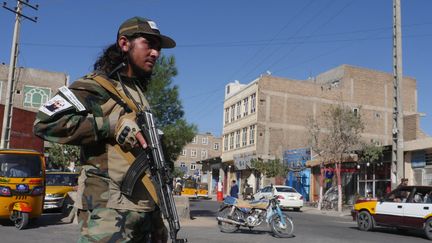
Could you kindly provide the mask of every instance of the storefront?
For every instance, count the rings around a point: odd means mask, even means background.
[[[358,195],[365,197],[382,197],[387,193],[391,191],[391,179],[390,175],[391,171],[391,162],[380,162],[378,163],[369,163],[358,165],[359,168],[358,173],[358,183],[357,181],[358,189]]]
[[[310,183],[311,169],[306,167],[306,161],[310,160],[311,156],[310,149],[308,148],[302,148],[289,150],[284,151],[283,156],[284,164],[288,166],[289,170],[287,177],[284,184],[294,188],[301,194],[302,194],[306,201],[310,201]]]
[[[253,192],[256,192],[256,189],[259,187],[258,182],[259,184],[259,179],[256,172],[253,168],[251,161],[256,157],[254,154],[250,153],[245,153],[243,154],[234,155],[233,157],[234,161],[235,178],[232,178],[236,180],[240,190],[240,194],[243,194],[245,187],[248,185],[253,188]]]

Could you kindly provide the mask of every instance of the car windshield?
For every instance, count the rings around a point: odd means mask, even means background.
[[[46,178],[46,184],[50,186],[76,186],[77,184],[77,179],[78,175],[76,174],[64,174],[58,173],[60,174],[47,173]]]
[[[184,183],[184,188],[197,188],[197,183],[195,181],[191,180],[186,180]]]
[[[297,192],[294,188],[286,187],[275,187],[278,193],[279,192],[295,192],[293,193]]]
[[[0,176],[15,178],[38,177],[42,176],[42,164],[41,159],[38,155],[26,154],[0,154]]]

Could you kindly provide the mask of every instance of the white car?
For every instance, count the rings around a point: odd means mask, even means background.
[[[258,190],[256,194],[254,194],[254,199],[259,199],[263,197],[267,198],[271,198],[275,195],[277,195],[280,202],[280,207],[286,209],[291,208],[295,210],[296,211],[300,211],[300,210],[303,206],[303,196],[299,193],[293,188],[289,186],[273,185],[273,187],[271,186],[267,186],[259,190]]]

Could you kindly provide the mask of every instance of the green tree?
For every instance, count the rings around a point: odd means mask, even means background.
[[[175,178],[183,178],[183,177],[185,173],[179,168],[181,167],[174,167],[173,171],[172,172],[172,177]]]
[[[69,166],[72,161],[76,164],[74,165],[79,165],[80,149],[80,147],[78,146],[62,144],[54,143],[50,143],[50,146],[48,151],[47,151],[49,155],[48,158],[48,166],[52,167],[53,168],[65,169]]]
[[[369,162],[372,163],[376,162],[382,157],[383,153],[383,148],[382,146],[378,146],[374,144],[363,144],[363,147],[361,153],[360,160],[365,163]]]
[[[276,159],[265,161],[258,159],[253,159],[252,161],[251,159],[251,164],[256,170],[262,174],[263,174],[268,178],[272,178],[278,176],[280,176],[284,177],[287,175],[288,171],[288,167],[282,163],[279,159]]]
[[[164,134],[163,139],[163,143],[166,160],[172,163],[176,160],[185,145],[191,142],[197,131],[196,125],[192,124],[188,124],[184,117],[183,107],[179,98],[179,90],[178,86],[172,84],[172,78],[177,75],[177,69],[175,66],[175,58],[172,56],[167,57],[161,56],[156,63],[153,74],[152,80],[147,87],[145,94],[149,102],[156,120],[157,127],[162,130]]]

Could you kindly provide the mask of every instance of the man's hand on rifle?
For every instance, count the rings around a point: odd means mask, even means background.
[[[122,148],[126,150],[130,150],[135,147],[140,146],[146,149],[147,144],[143,136],[139,127],[136,122],[136,112],[131,112],[133,113],[128,113],[120,117],[116,125],[115,130],[115,138]]]

